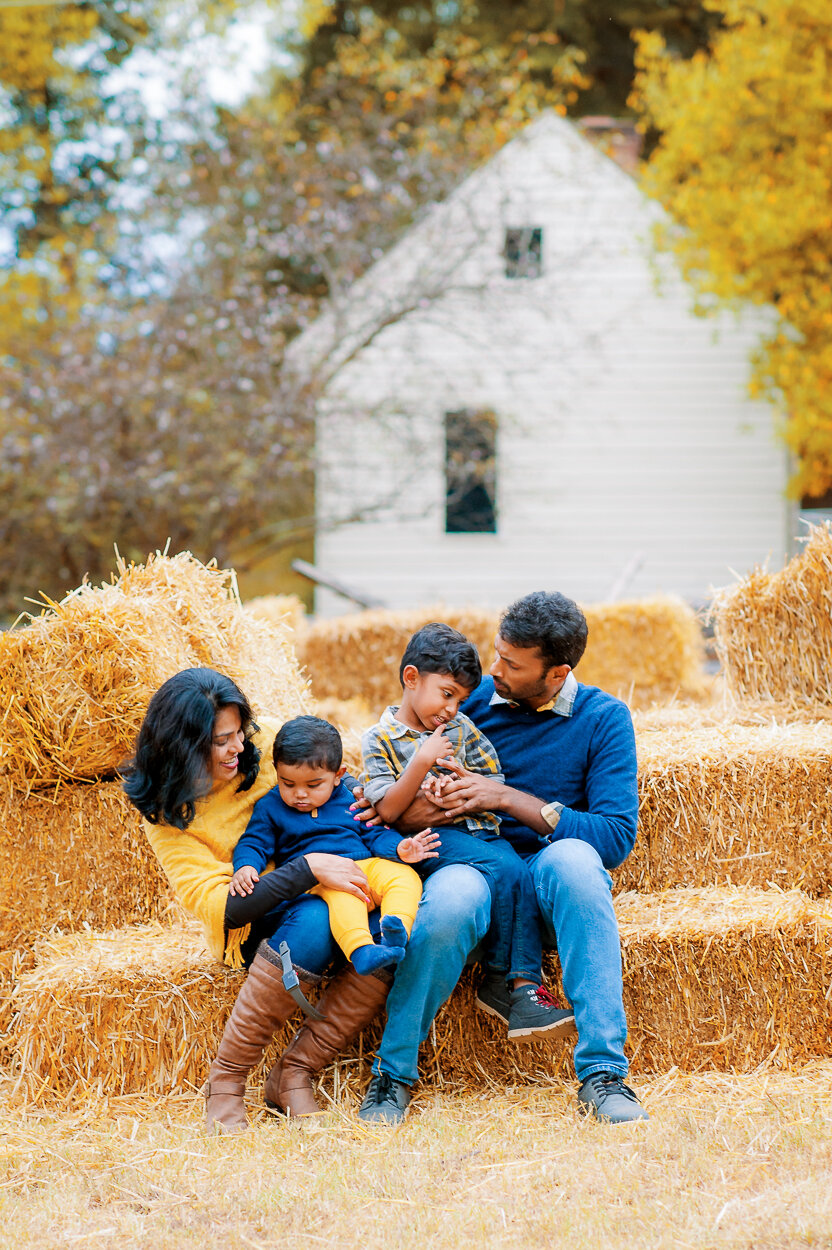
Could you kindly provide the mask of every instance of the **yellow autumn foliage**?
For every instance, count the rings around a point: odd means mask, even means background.
[[[675,251],[706,306],[740,300],[774,310],[771,326],[753,362],[752,392],[770,399],[786,415],[782,432],[798,463],[792,489],[799,495],[820,496],[832,487],[832,9],[828,0],[704,0],[706,6],[724,19],[709,48],[684,61],[672,57],[659,34],[641,32],[637,37],[637,75],[631,102],[661,137],[644,170],[644,188],[660,200],[684,231],[667,230],[664,243]]]

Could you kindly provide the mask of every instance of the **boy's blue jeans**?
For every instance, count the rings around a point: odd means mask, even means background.
[[[529,867],[507,840],[496,835],[474,836],[465,829],[453,826],[443,826],[438,829],[441,840],[438,859],[427,860],[415,866],[418,872],[428,879],[443,867],[450,865],[468,865],[478,870],[486,879],[491,896],[491,924],[483,944],[482,961],[488,969],[509,979],[526,978],[538,985],[542,977],[542,945],[537,913],[535,888]]]
[[[611,880],[596,851],[586,843],[571,839],[555,842],[525,860],[533,875],[544,932],[559,951],[566,995],[574,1009],[579,1038],[573,1055],[579,1081],[601,1070],[626,1075],[628,1065],[623,1049],[627,1029],[623,1007],[620,941],[612,903]],[[388,1020],[373,1068],[410,1085],[418,1079],[418,1047],[427,1035],[436,1012],[449,997],[468,958],[489,929],[490,894],[484,878],[472,868],[460,865],[443,868],[427,880],[405,959],[399,965],[387,1005]]]

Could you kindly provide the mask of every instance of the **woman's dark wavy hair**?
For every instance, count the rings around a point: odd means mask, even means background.
[[[233,706],[239,710],[245,743],[238,760],[242,779],[236,791],[246,791],[252,786],[259,772],[260,751],[251,738],[257,729],[249,702],[232,680],[224,675],[209,668],[191,668],[179,672],[167,680],[154,694],[138,734],[135,754],[125,770],[124,790],[130,800],[151,824],[162,823],[184,830],[194,820],[196,800],[208,793],[212,784],[209,771],[214,723],[219,710]]]

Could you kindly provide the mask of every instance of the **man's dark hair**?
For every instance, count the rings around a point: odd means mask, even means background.
[[[558,592],[537,591],[529,594],[510,605],[501,616],[498,631],[500,636],[512,646],[527,648],[536,647],[540,652],[546,668],[568,665],[575,669],[585,650],[588,633],[586,618],[577,603]]]
[[[476,648],[463,634],[444,623],[432,622],[425,625],[412,636],[408,643],[400,665],[399,675],[402,686],[405,666],[412,665],[421,673],[448,674],[464,688],[472,690],[478,686],[482,676],[482,668]]]
[[[341,765],[343,753],[341,738],[335,726],[323,719],[309,715],[302,715],[287,721],[276,735],[273,747],[273,759],[276,767],[280,762],[289,765],[307,764],[311,767],[320,767],[335,773]]]
[[[153,695],[138,734],[134,758],[123,771],[125,793],[132,803],[151,824],[166,824],[184,831],[194,819],[196,801],[211,790],[210,764],[215,720],[219,712],[228,706],[238,709],[245,741],[238,760],[240,782],[236,790],[245,791],[251,788],[259,772],[260,751],[251,737],[258,731],[249,702],[233,681],[225,675],[207,668],[197,667],[180,671],[167,680]]]

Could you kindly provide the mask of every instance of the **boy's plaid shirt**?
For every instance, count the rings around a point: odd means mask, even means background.
[[[364,796],[374,805],[398,779],[423,742],[430,736],[430,731],[417,732],[396,719],[397,707],[391,706],[384,711],[380,721],[362,734],[362,750],[364,774]],[[466,769],[492,777],[500,782],[504,780],[495,748],[487,737],[461,712],[444,726],[449,751]],[[464,823],[473,835],[499,833],[500,820],[495,812],[483,812],[465,816],[459,824]],[[442,769],[434,768],[429,771],[434,775],[442,775]]]

